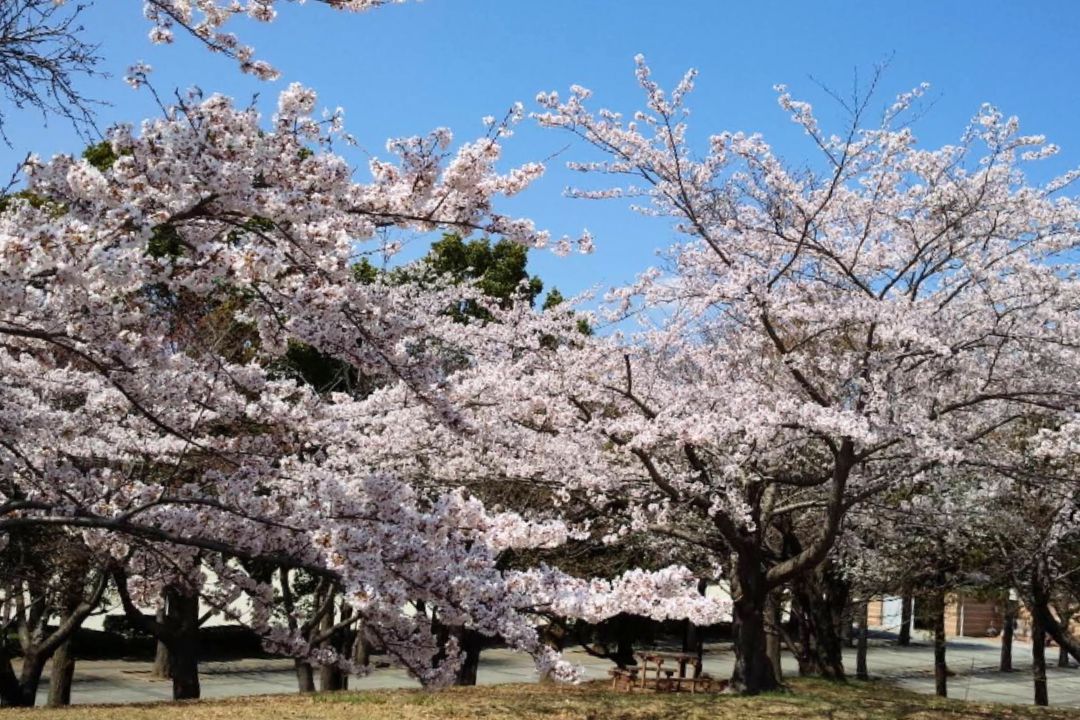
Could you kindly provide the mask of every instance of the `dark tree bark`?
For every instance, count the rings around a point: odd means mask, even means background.
[[[363,624],[358,624],[353,638],[352,657],[353,662],[360,666],[367,667],[370,665],[370,661],[371,647],[363,628]]]
[[[934,640],[934,666],[935,688],[936,694],[941,697],[947,697],[947,678],[945,616],[945,591],[937,591],[930,601]]]
[[[174,629],[167,643],[169,651],[169,665],[173,686],[173,700],[196,699],[202,696],[198,672],[199,640],[199,599],[197,594],[188,594],[171,591],[168,603],[168,613],[169,623]]]
[[[474,686],[477,682],[478,667],[484,640],[483,635],[471,629],[465,628],[458,633],[459,642],[463,655],[462,663],[455,677],[454,684],[460,686]]]
[[[576,624],[577,636],[582,647],[590,656],[611,660],[619,669],[626,669],[637,664],[634,654],[634,642],[639,639],[640,621],[630,614],[620,613],[592,628],[582,623]],[[614,642],[614,651],[610,648]]]
[[[11,661],[12,659],[6,648],[6,643],[0,645],[0,693],[0,707],[13,707],[23,705],[23,691],[18,678],[14,671]]]
[[[1076,610],[1069,608],[1063,610],[1058,606],[1058,622],[1062,629],[1063,633],[1069,634],[1069,627]],[[1058,643],[1058,653],[1057,666],[1061,668],[1070,668],[1070,658],[1068,649],[1064,646]]]
[[[683,652],[687,654],[691,654],[695,655],[697,661],[694,667],[694,672],[693,677],[697,678],[700,674],[703,662],[703,653],[704,637],[701,628],[688,620],[686,622],[683,643]],[[707,593],[708,581],[704,578],[698,579],[697,589],[698,593],[703,596]]]
[[[335,665],[324,665],[319,667],[319,692],[328,692],[346,689],[346,681],[344,672]]]
[[[814,639],[811,615],[803,602],[798,601],[798,595],[793,592],[793,599],[792,606],[796,620],[799,639],[798,648],[796,655],[800,678],[819,674],[819,668],[816,654],[813,650]]]
[[[45,609],[45,596],[31,597],[31,605],[27,607],[21,593],[16,594],[16,613],[19,620],[17,624],[19,639],[22,650],[22,666],[17,676],[14,671],[11,657],[6,648],[6,643],[0,643],[0,706],[32,707],[36,702],[37,693],[45,665],[61,646],[65,644],[99,603],[107,583],[108,575],[103,572],[94,582],[87,596],[81,578],[77,593],[70,600],[69,609],[62,614],[58,627],[49,633],[47,626],[49,612]]]
[[[1045,558],[1040,558],[1036,563],[1032,571],[1030,594],[1025,600],[1033,621],[1033,624],[1037,622],[1045,635],[1049,635],[1060,647],[1064,649],[1076,660],[1080,663],[1080,643],[1068,633],[1050,610],[1050,589],[1045,579],[1048,575]]]
[[[847,584],[837,577],[830,565],[826,564],[792,582],[793,603],[799,619],[800,639],[800,675],[814,675],[842,682],[846,676],[843,664],[844,626],[850,619],[847,610],[849,593]]]
[[[1017,606],[1016,602],[1010,599],[1006,599],[1005,604],[1005,609],[1003,621],[1004,625],[1002,636],[1000,661],[999,668],[1001,672],[1013,672],[1012,656],[1013,643],[1017,612]]]
[[[288,625],[291,631],[296,632],[301,629],[295,615],[295,601],[293,596],[290,570],[284,566],[280,570],[280,584],[282,592],[283,607],[286,613]],[[299,693],[314,693],[316,689],[313,666],[305,660],[298,658],[294,658],[294,667],[297,679]],[[302,633],[307,640],[309,635],[313,623],[309,622],[304,625]],[[318,603],[318,592],[315,602]]]
[[[117,589],[126,615],[131,623],[165,644],[169,652],[169,663],[172,679],[173,700],[198,699],[201,694],[198,672],[199,641],[198,630],[201,623],[199,612],[199,598],[197,593],[170,588],[166,592],[165,622],[160,622],[143,614],[134,604],[127,590],[127,580],[123,572],[117,570],[114,574]]]
[[[323,692],[343,690],[347,688],[347,675],[338,665],[324,665],[319,667],[319,690]],[[334,609],[327,613],[323,615],[320,625],[320,636],[325,636],[324,643],[341,653],[343,641],[341,637],[344,631],[336,628]],[[343,616],[342,620],[348,619]],[[333,593],[332,588],[329,592]]]
[[[57,648],[52,657],[47,704],[51,707],[68,706],[71,702],[71,692],[75,667],[75,658],[71,650],[71,642],[70,638]]]
[[[899,629],[898,641],[898,645],[905,647],[910,646],[911,634],[911,629],[913,613],[913,599],[910,594],[906,593],[902,596],[901,603],[901,625]]]
[[[733,624],[735,663],[731,680],[732,689],[741,693],[752,695],[779,689],[780,684],[773,671],[773,667],[767,654],[764,612],[768,590],[762,560],[751,548],[747,547],[738,555],[734,585]]]
[[[1034,704],[1038,706],[1048,706],[1048,690],[1047,686],[1045,650],[1046,646],[1046,634],[1039,617],[1033,617],[1032,628],[1032,656],[1033,664],[1032,668],[1034,687]]]
[[[864,600],[859,603],[859,621],[857,645],[856,676],[858,680],[869,680],[869,676],[867,664],[868,642],[868,630],[869,614],[868,601]]]
[[[340,654],[347,656],[354,651],[355,634],[348,629],[352,621],[350,608],[343,603],[341,608],[342,618],[340,623],[335,624],[335,601],[337,597],[336,589],[330,581],[325,578],[320,579],[314,590],[312,599],[313,610],[302,624],[296,617],[296,605],[289,568],[281,567],[278,572],[282,594],[282,603],[290,630],[298,633],[313,646],[328,644]],[[301,658],[293,658],[299,693],[310,693],[316,690],[315,675],[319,677],[319,689],[328,691],[347,689],[349,675],[336,666],[321,666],[317,673],[311,663]]]

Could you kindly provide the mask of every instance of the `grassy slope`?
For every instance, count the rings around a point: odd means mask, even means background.
[[[793,680],[791,692],[750,698],[718,695],[667,695],[614,693],[597,684],[574,687],[519,685],[452,689],[436,693],[397,690],[305,696],[269,696],[191,703],[108,706],[78,706],[56,710],[3,710],[0,720],[260,720],[439,720],[447,719],[526,720],[588,719],[593,720],[812,720],[818,718],[834,720],[987,720],[995,718],[1075,720],[1080,714],[1076,709],[1050,709],[944,701],[903,691],[880,683],[854,683],[844,686],[809,680]]]

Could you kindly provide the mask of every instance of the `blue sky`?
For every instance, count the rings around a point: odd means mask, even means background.
[[[785,82],[796,96],[813,101],[826,121],[840,117],[809,76],[841,90],[850,88],[856,69],[864,79],[878,61],[891,57],[878,102],[927,80],[934,105],[914,129],[926,145],[953,142],[982,102],[992,102],[1008,114],[1019,115],[1026,133],[1044,133],[1063,150],[1053,170],[1080,164],[1080,2],[973,0],[729,2],[721,0],[423,0],[359,15],[337,13],[316,4],[283,3],[277,22],[266,26],[242,23],[234,28],[284,74],[281,81],[265,84],[242,75],[228,58],[207,54],[186,36],[167,48],[150,45],[139,0],[99,0],[86,14],[87,37],[100,42],[112,79],[83,83],[86,90],[113,103],[99,114],[103,125],[155,115],[149,94],[130,90],[122,81],[125,68],[138,59],[154,65],[154,86],[165,92],[194,85],[247,100],[256,92],[268,113],[281,86],[295,80],[317,89],[324,105],[345,107],[348,127],[363,149],[348,153],[364,180],[364,149],[381,155],[386,137],[422,133],[436,126],[449,126],[461,140],[482,133],[481,116],[500,115],[517,99],[531,108],[535,92],[581,84],[594,90],[596,103],[629,113],[641,105],[633,75],[633,55],[645,53],[658,80],[672,86],[689,66],[700,69],[690,128],[699,140],[721,130],[760,131],[791,162],[802,162],[813,154],[805,139],[776,105],[773,84]],[[623,282],[655,261],[653,252],[676,239],[667,222],[639,217],[620,204],[567,200],[560,193],[574,178],[561,167],[562,160],[582,156],[582,148],[565,149],[569,136],[525,126],[508,144],[507,163],[560,155],[549,163],[549,175],[503,209],[531,217],[557,235],[590,229],[598,246],[594,255],[559,258],[542,251],[534,253],[532,270],[567,293]],[[30,149],[44,156],[82,148],[79,140],[63,122],[44,125],[39,115],[11,114],[8,132],[15,147],[0,149],[0,170],[4,176]],[[417,241],[409,254],[424,250]]]

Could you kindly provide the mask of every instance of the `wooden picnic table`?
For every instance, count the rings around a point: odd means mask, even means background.
[[[661,652],[640,652],[635,655],[642,665],[637,675],[638,688],[642,690],[651,689],[657,691],[679,692],[686,684],[693,693],[712,685],[708,676],[703,676],[700,659],[696,654]],[[687,666],[692,667],[692,675],[687,677]],[[671,666],[664,668],[665,661],[670,661]],[[678,677],[675,677],[676,669],[672,666],[677,666]]]

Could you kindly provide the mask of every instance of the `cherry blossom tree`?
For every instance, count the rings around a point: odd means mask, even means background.
[[[314,93],[295,85],[283,92],[271,125],[220,96],[190,98],[157,120],[111,132],[111,159],[104,163],[62,156],[28,163],[29,184],[0,214],[0,297],[3,495],[0,531],[45,527],[67,528],[123,567],[125,604],[153,605],[168,579],[137,557],[200,550],[217,579],[209,589],[194,577],[195,588],[223,608],[242,593],[254,601],[248,621],[276,649],[314,657],[321,664],[340,660],[272,618],[272,586],[242,566],[255,561],[331,577],[352,611],[389,651],[426,683],[443,682],[459,660],[452,644],[433,667],[436,644],[422,619],[403,610],[416,600],[440,607],[440,621],[502,638],[567,678],[574,674],[536,637],[536,608],[557,606],[561,614],[599,619],[636,606],[657,617],[712,616],[724,609],[700,600],[693,578],[680,571],[629,574],[612,582],[590,583],[544,568],[509,574],[496,567],[495,555],[505,547],[557,543],[568,534],[562,523],[488,511],[461,490],[428,491],[376,464],[363,452],[373,406],[344,393],[321,395],[281,370],[281,359],[299,342],[366,375],[386,378],[452,433],[467,432],[454,399],[446,394],[446,351],[484,328],[464,326],[444,310],[483,294],[465,289],[356,282],[354,268],[365,241],[389,226],[408,231],[482,232],[534,247],[548,240],[530,221],[499,215],[491,205],[496,198],[517,193],[543,170],[538,164],[497,172],[501,138],[520,112],[448,157],[449,131],[389,142],[397,161],[371,160],[369,183],[353,182],[349,166],[328,147],[343,134],[339,114],[316,120]],[[391,447],[413,431],[408,426],[384,425],[381,442]]]
[[[639,58],[638,75],[648,106],[628,120],[616,112],[588,110],[589,91],[576,86],[566,100],[553,93],[540,94],[540,124],[573,133],[608,159],[571,165],[590,174],[626,179],[625,186],[571,191],[581,198],[634,198],[646,213],[672,217],[686,239],[669,249],[666,270],[650,269],[635,284],[611,293],[614,319],[637,319],[640,332],[551,344],[520,332],[503,347],[500,372],[462,380],[472,397],[485,397],[488,427],[517,466],[506,469],[588,496],[619,532],[647,531],[709,550],[732,586],[736,632],[735,688],[755,693],[777,686],[766,652],[762,611],[767,593],[815,567],[829,555],[849,508],[903,481],[982,456],[986,438],[1034,410],[1067,415],[1076,404],[1077,287],[1070,253],[1077,247],[1078,205],[1064,194],[1076,172],[1035,186],[1024,179],[1024,167],[1057,151],[1041,137],[1021,135],[1017,121],[983,106],[956,144],[925,151],[905,119],[923,88],[901,96],[872,123],[866,98],[849,105],[851,123],[841,136],[822,131],[809,105],[780,90],[779,100],[819,154],[819,161],[799,171],[785,166],[760,135],[714,134],[700,158],[688,141],[685,99],[695,79],[690,73],[669,97]],[[802,541],[798,548],[783,548],[776,523],[794,523]]]

